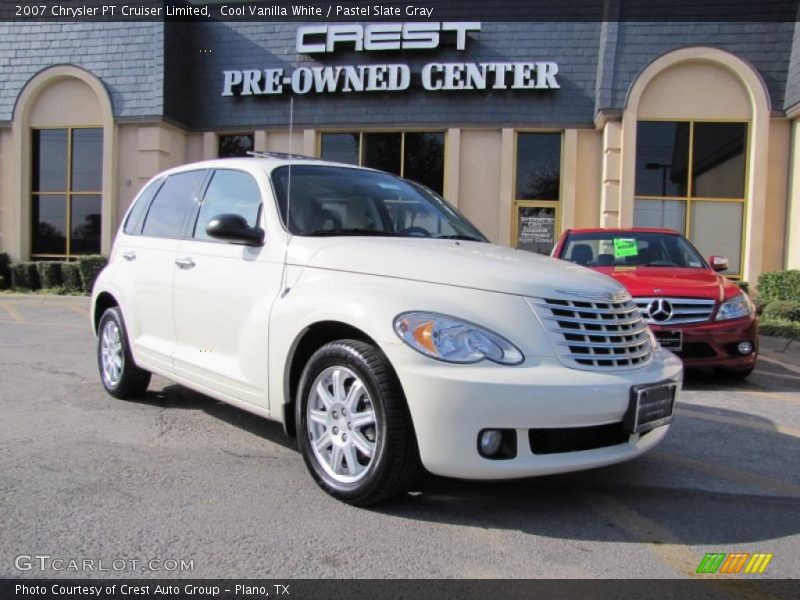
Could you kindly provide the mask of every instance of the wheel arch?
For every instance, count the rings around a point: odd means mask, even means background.
[[[112,293],[103,290],[97,297],[94,303],[94,311],[92,317],[92,321],[95,334],[96,336],[100,321],[105,311],[110,308],[115,306],[119,307],[121,305]]]
[[[327,343],[341,339],[355,339],[369,344],[380,349],[380,345],[369,335],[361,329],[345,322],[336,320],[326,320],[314,323],[306,327],[298,334],[289,350],[286,360],[284,370],[282,414],[284,429],[288,436],[296,437],[296,427],[294,415],[294,405],[297,393],[297,389],[303,369],[314,352]]]

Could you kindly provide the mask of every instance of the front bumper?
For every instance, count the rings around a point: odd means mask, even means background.
[[[682,362],[669,352],[658,349],[649,365],[637,369],[600,372],[567,368],[554,357],[530,358],[517,367],[500,366],[486,361],[473,365],[455,365],[438,362],[424,357],[402,344],[392,344],[383,348],[401,380],[414,425],[423,465],[433,474],[470,479],[507,479],[573,471],[603,466],[634,458],[656,445],[665,435],[669,426],[662,426],[641,435],[631,435],[623,443],[586,450],[534,455],[528,437],[530,429],[547,429],[587,427],[621,422],[628,407],[631,386],[665,380],[682,381]],[[507,459],[487,459],[478,454],[477,439],[480,431],[486,428],[512,429],[516,431],[517,446],[516,457]]]
[[[758,339],[757,324],[755,316],[724,321],[672,326],[649,325],[654,332],[665,331],[681,331],[683,336],[683,346],[681,351],[675,353],[683,360],[685,367],[702,367],[711,366],[722,367],[734,370],[746,370],[752,368],[756,363],[758,351]],[[736,351],[736,345],[743,341],[750,341],[753,345],[753,352],[744,357]]]

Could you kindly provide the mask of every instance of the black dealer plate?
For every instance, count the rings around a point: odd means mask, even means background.
[[[670,380],[652,384],[640,385],[631,387],[629,405],[624,421],[626,431],[633,433],[643,433],[656,427],[670,423],[672,420],[677,382]]]

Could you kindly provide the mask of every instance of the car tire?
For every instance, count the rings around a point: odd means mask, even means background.
[[[322,346],[308,361],[301,376],[295,406],[299,445],[307,467],[318,485],[329,494],[352,505],[365,506],[377,503],[407,491],[421,471],[417,442],[401,386],[386,356],[375,346],[356,340],[338,340]]]
[[[715,371],[720,376],[731,379],[744,379],[748,377],[753,371],[755,366],[740,370],[735,369],[731,369],[720,367],[716,368]]]
[[[102,383],[107,392],[118,399],[126,399],[143,395],[148,387],[151,377],[151,373],[138,367],[134,362],[123,317],[118,307],[111,307],[104,312],[98,325],[97,346],[97,359]]]

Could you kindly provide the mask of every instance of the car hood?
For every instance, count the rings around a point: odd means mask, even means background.
[[[687,297],[720,300],[738,292],[737,286],[721,276],[708,269],[688,268],[644,267],[599,267],[595,269],[612,277],[626,287],[634,297],[651,296],[662,296]]]
[[[416,238],[383,238],[341,237],[313,238],[296,236],[290,241],[287,262],[294,265],[426,282],[528,296],[545,297],[557,290],[576,290],[600,292],[618,292],[622,287],[612,279],[592,270],[563,261],[536,254],[487,243]]]

